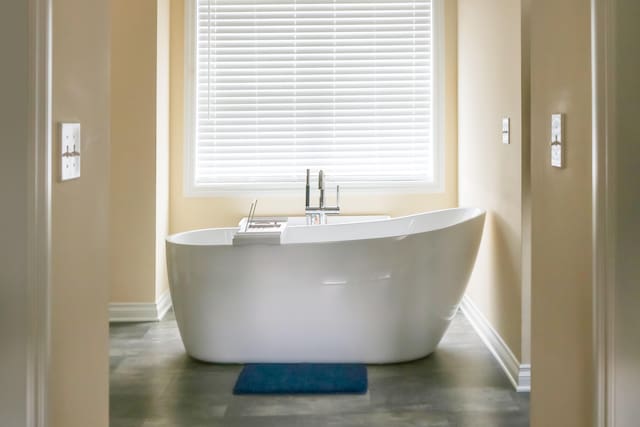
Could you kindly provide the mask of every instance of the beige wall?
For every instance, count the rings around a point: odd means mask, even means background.
[[[29,115],[28,106],[29,95],[28,48],[29,35],[28,28],[28,2],[4,2],[0,3],[0,49],[3,59],[0,75],[0,128],[2,132],[0,139],[0,193],[2,200],[0,211],[0,233],[3,243],[0,247],[0,341],[2,345],[0,353],[0,423],[7,427],[20,427],[26,424],[26,403],[27,389],[25,372],[27,368],[26,358],[27,348],[27,271],[28,207],[27,203],[28,177],[26,172],[29,143],[28,138]]]
[[[529,160],[523,151],[521,12],[520,2],[511,0],[459,0],[458,8],[459,120],[459,198],[461,206],[477,206],[487,210],[485,229],[474,272],[471,277],[467,294],[499,333],[516,357],[523,363],[528,363],[528,355],[522,352],[522,295],[523,179],[524,163]],[[501,125],[503,117],[510,117],[511,141],[509,145],[502,144]]]
[[[592,425],[592,394],[591,241],[591,130],[590,51],[590,0],[536,0],[531,3],[531,96],[532,260],[532,365],[531,426],[536,427],[583,427]],[[550,167],[550,115],[556,112],[566,113],[566,168],[558,169]]]
[[[80,179],[62,183],[57,180],[58,168],[54,167],[54,182],[52,192],[52,261],[51,316],[50,414],[52,427],[106,427],[108,423],[108,325],[107,313],[109,277],[108,255],[109,232],[109,2],[105,0],[56,0],[53,4],[53,121],[56,126],[59,121],[79,121],[82,125],[82,175]],[[53,148],[59,146],[56,137]]]
[[[167,286],[164,264],[164,241],[168,228],[168,31],[169,0],[112,0],[111,65],[112,98],[111,102],[112,130],[111,165],[111,269],[112,273],[111,302],[155,302]]]
[[[156,2],[149,0],[132,2],[125,0],[112,0],[111,63],[111,202],[111,268],[112,272],[111,301],[155,301],[155,287],[142,285],[155,282],[155,203],[156,87],[155,75],[156,51]]]
[[[247,212],[252,197],[185,197],[183,191],[184,137],[184,0],[173,0],[171,7],[171,171],[170,228],[172,232],[216,226],[234,226]],[[445,189],[444,193],[400,195],[382,194],[357,195],[344,192],[341,196],[341,204],[344,214],[385,213],[395,216],[428,210],[455,207],[457,203],[457,128],[456,113],[457,109],[456,74],[456,1],[446,1],[446,87],[445,94],[446,100]],[[258,211],[258,215],[279,214],[303,214],[304,204],[303,187],[296,194],[288,196],[261,196]]]

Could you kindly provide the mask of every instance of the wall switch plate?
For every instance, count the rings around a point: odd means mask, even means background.
[[[80,123],[60,123],[60,177],[61,181],[65,181],[78,178],[80,177],[81,165],[81,128]]]
[[[553,167],[562,168],[564,165],[564,136],[563,132],[564,128],[564,114],[552,114],[551,119],[551,164]]]
[[[510,120],[508,117],[502,119],[502,143],[505,144],[510,144]]]

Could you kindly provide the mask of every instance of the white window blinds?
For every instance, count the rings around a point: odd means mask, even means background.
[[[195,137],[193,164],[195,186],[237,188],[285,187],[303,181],[306,168],[323,169],[332,180],[345,184],[392,185],[396,183],[434,183],[436,164],[434,133],[434,48],[431,0],[196,0],[195,74]]]

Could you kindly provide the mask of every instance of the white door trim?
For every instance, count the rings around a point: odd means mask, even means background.
[[[51,205],[51,56],[51,0],[29,0],[29,33],[30,37],[29,50],[29,150],[27,169],[29,182],[28,193],[28,283],[27,291],[28,313],[27,362],[27,411],[26,418],[28,427],[46,427],[48,423],[47,395],[48,389],[48,372],[50,353],[50,299]]]
[[[615,183],[612,168],[615,155],[615,143],[614,126],[608,126],[615,115],[613,99],[615,84],[614,31],[615,25],[614,10],[617,0],[591,0],[592,22],[592,60],[593,186],[593,308],[594,388],[593,402],[595,427],[614,427],[614,360],[612,352],[614,348],[614,280],[613,276],[615,255],[614,245],[615,239]]]

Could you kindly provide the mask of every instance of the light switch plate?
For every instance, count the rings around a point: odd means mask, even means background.
[[[81,128],[80,123],[60,123],[60,177],[61,181],[65,181],[78,178],[80,177],[81,167]]]
[[[553,167],[562,168],[564,165],[564,144],[565,144],[563,131],[564,129],[564,114],[552,114],[551,119],[551,164]]]
[[[502,119],[502,143],[505,144],[510,144],[510,119],[507,117]]]

